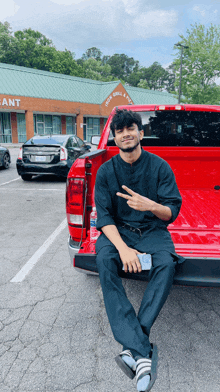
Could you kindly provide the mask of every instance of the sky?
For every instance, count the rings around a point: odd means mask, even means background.
[[[180,40],[180,35],[186,36],[187,29],[196,23],[209,27],[211,23],[217,25],[220,19],[220,0],[190,0],[192,1],[182,0],[74,0],[0,0],[0,22],[9,22],[13,32],[27,28],[39,31],[52,41],[58,50],[67,49],[75,53],[75,59],[80,58],[87,49],[93,47],[99,48],[104,55],[112,55],[116,53],[123,53],[139,61],[141,66],[149,67],[157,60],[164,68],[171,64],[177,53],[174,49],[174,44]]]

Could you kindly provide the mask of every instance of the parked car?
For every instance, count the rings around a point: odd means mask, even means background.
[[[44,174],[55,175],[61,177],[66,177],[74,161],[81,155],[88,151],[92,147],[75,135],[53,135],[36,135],[23,144],[20,149],[16,164],[18,174],[21,176],[24,181],[29,181],[35,175]]]
[[[9,151],[6,147],[0,146],[0,167],[3,167],[4,169],[8,169],[11,162],[11,159]]]

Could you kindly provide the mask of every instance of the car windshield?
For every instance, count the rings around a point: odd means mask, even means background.
[[[57,144],[62,145],[67,141],[67,137],[66,136],[58,135],[52,135],[54,136],[40,137],[34,137],[29,140],[25,143],[26,145],[41,144],[47,145],[51,144]]]
[[[190,111],[173,111],[159,111],[137,112],[141,115],[144,133],[144,137],[141,143],[144,146],[191,146],[220,147],[220,112]],[[108,143],[108,145],[115,145],[111,131],[110,133]]]

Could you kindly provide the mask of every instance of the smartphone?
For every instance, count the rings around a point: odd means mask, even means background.
[[[138,256],[142,269],[143,270],[150,270],[152,266],[152,256],[149,254],[140,254],[136,255]],[[124,271],[124,264],[122,268]]]
[[[152,258],[150,254],[140,254],[136,255],[138,256],[142,269],[143,270],[150,270],[152,266]]]

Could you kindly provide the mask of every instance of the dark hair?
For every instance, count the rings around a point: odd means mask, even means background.
[[[114,137],[115,137],[115,130],[122,129],[125,127],[130,127],[134,122],[138,127],[139,131],[143,130],[142,129],[142,120],[140,115],[136,112],[130,111],[132,110],[122,109],[123,110],[117,109],[115,114],[110,125],[110,128]]]

